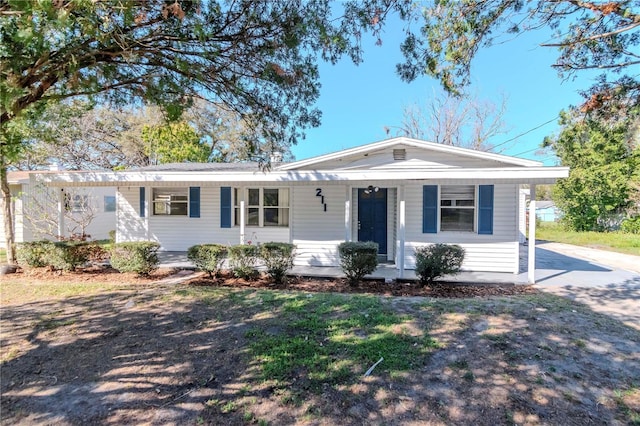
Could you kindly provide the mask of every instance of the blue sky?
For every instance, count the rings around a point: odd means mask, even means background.
[[[383,46],[376,46],[370,37],[364,39],[364,63],[356,66],[346,59],[336,65],[320,64],[321,95],[317,105],[323,112],[322,124],[318,128],[306,130],[307,137],[291,149],[298,160],[388,138],[383,127],[401,126],[404,106],[415,104],[426,106],[427,102],[441,88],[436,80],[425,76],[409,84],[401,81],[395,72],[395,65],[403,59],[399,49],[401,29],[389,27],[382,36]],[[547,165],[555,165],[556,159],[548,153],[541,155],[537,149],[545,136],[554,134],[559,128],[555,119],[560,111],[570,105],[581,104],[581,98],[577,90],[589,88],[590,82],[586,75],[564,81],[551,66],[557,55],[556,49],[538,46],[547,40],[543,31],[524,35],[489,48],[481,49],[472,63],[472,83],[470,90],[478,100],[500,104],[502,93],[506,98],[506,111],[504,119],[508,133],[495,136],[490,142],[495,146],[521,134],[525,134],[506,144],[503,154],[542,161]]]

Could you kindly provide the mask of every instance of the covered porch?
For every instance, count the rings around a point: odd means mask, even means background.
[[[520,245],[520,274],[494,272],[478,272],[464,271],[456,275],[444,277],[445,281],[463,284],[489,285],[494,284],[506,285],[527,284],[528,278],[526,270],[528,253],[527,245]],[[401,280],[409,281],[418,280],[414,270],[404,270],[402,277],[399,270],[393,263],[380,263],[374,273],[364,278],[369,279],[390,281]],[[314,266],[305,266],[297,265],[290,270],[288,275],[298,276],[334,278],[345,277],[340,267]],[[188,260],[186,252],[159,252],[160,267],[183,269],[195,269],[194,264]]]

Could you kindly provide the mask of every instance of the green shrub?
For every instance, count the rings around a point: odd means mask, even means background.
[[[137,242],[124,242],[115,244],[111,251],[111,255],[110,262],[113,268],[121,272],[134,272],[140,275],[148,275],[158,267],[159,260],[157,254],[157,252],[160,247],[159,243],[148,241],[141,241]]]
[[[445,275],[458,273],[464,260],[465,252],[463,248],[458,245],[449,245],[440,243],[422,247],[416,249],[416,272],[421,284],[430,284],[438,278]]]
[[[47,245],[47,252],[45,256],[47,265],[56,270],[72,271],[87,262],[89,258],[90,251],[88,242],[83,241],[60,241]]]
[[[640,234],[640,215],[625,219],[621,224],[620,231],[627,233],[636,234]]]
[[[42,241],[19,243],[17,252],[19,263],[24,263],[32,267],[50,267],[55,270],[59,270],[72,271],[87,262],[100,248],[98,245],[81,241],[63,241],[53,242],[44,240]]]
[[[108,233],[108,237],[110,241],[112,244],[116,242],[116,230],[110,230]]]
[[[49,251],[49,247],[53,244],[51,241],[44,240],[40,241],[17,243],[17,253],[18,263],[27,265],[31,267],[43,267],[48,266],[47,255]]]
[[[229,265],[234,275],[239,278],[248,279],[255,277],[257,271],[255,268],[258,255],[258,247],[253,245],[241,244],[239,245],[235,245],[228,248]]]
[[[218,274],[222,264],[227,255],[227,247],[219,244],[202,244],[192,246],[188,249],[187,254],[188,259],[194,263],[197,269],[207,272],[210,277]]]
[[[373,242],[343,242],[338,247],[340,259],[340,265],[347,278],[350,285],[356,285],[365,275],[370,274],[376,269],[378,262],[377,258],[378,250],[378,244]]]
[[[267,269],[267,272],[275,282],[279,284],[283,282],[287,271],[293,266],[295,245],[288,243],[272,242],[268,242],[261,245],[259,249],[259,254]]]

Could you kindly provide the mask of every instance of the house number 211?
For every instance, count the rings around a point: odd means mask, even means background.
[[[325,198],[323,194],[322,193],[322,189],[320,188],[316,188],[316,197],[320,197],[320,201],[323,207],[323,211],[327,212],[327,205],[325,202]]]

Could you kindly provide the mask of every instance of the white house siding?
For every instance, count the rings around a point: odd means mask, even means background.
[[[462,269],[477,271],[511,272],[516,274],[519,266],[518,257],[517,212],[518,186],[514,184],[494,185],[494,208],[493,235],[480,235],[476,233],[448,232],[439,232],[435,234],[422,233],[422,184],[406,185],[405,196],[407,205],[406,212],[405,267],[409,269],[415,269],[415,248],[431,243],[443,243],[458,244],[465,248],[466,254]],[[425,182],[425,184],[436,184],[436,182]],[[474,182],[463,182],[468,185]]]
[[[268,242],[290,242],[290,233],[288,227],[251,227],[247,226],[245,229],[245,243],[258,244]],[[233,228],[238,241],[234,244],[239,244],[239,236],[240,230],[238,226]]]
[[[117,241],[136,241],[147,240],[160,242],[162,251],[185,251],[190,247],[197,244],[217,243],[227,245],[235,245],[240,243],[240,227],[220,228],[220,186],[204,186],[198,182],[180,183],[179,187],[200,186],[200,218],[193,218],[186,216],[154,216],[151,200],[153,187],[146,187],[145,192],[145,217],[141,219],[139,209],[139,187],[119,187],[118,202],[118,222]],[[254,243],[259,243],[271,241],[289,242],[289,228],[282,227],[245,227],[245,240]],[[238,185],[226,184],[224,186],[240,187]],[[178,187],[174,184],[169,185],[165,184],[163,186]],[[254,187],[263,185],[251,185]]]
[[[31,191],[32,185],[28,183],[10,185],[13,200],[14,216],[14,233],[16,243],[32,241],[40,239],[52,239],[58,229],[51,229],[48,235],[43,235],[38,232],[25,214],[25,204],[30,203],[30,197],[38,197],[41,205],[47,205],[47,215],[51,216],[57,220],[57,203],[51,204],[56,195],[45,196],[39,191]],[[110,230],[116,229],[116,212],[104,212],[104,195],[115,195],[115,187],[98,187],[96,188],[73,188],[73,193],[88,195],[95,215],[87,227],[85,233],[95,240],[108,238]],[[67,219],[65,236],[69,236],[69,228],[74,225]],[[0,247],[5,247],[5,239],[3,231],[0,238]],[[50,188],[46,190],[54,193],[60,190],[59,188]],[[0,220],[4,219],[0,212]]]
[[[116,212],[105,212],[105,196],[115,196],[115,187],[95,187],[93,188],[74,188],[74,191],[81,193],[86,193],[89,197],[95,212],[95,216],[91,221],[85,232],[94,240],[109,239],[109,232],[116,229]]]
[[[470,157],[464,157],[448,153],[431,151],[426,151],[423,149],[399,144],[394,147],[389,147],[376,152],[356,155],[324,162],[308,168],[321,170],[334,169],[338,170],[357,169],[367,170],[402,169],[413,169],[417,168],[424,169],[449,167],[454,168],[473,168],[496,167],[498,163],[490,160]],[[393,155],[393,149],[405,149],[406,159],[402,160],[394,160]]]
[[[339,262],[337,247],[345,238],[348,233],[345,229],[345,204],[349,191],[351,195],[350,215],[352,240],[357,240],[357,188],[363,185],[354,186],[331,182],[294,185],[290,187],[290,228],[266,227],[245,227],[245,242],[262,243],[269,241],[290,241],[297,246],[295,265],[328,266],[337,266]],[[415,269],[415,247],[436,242],[461,244],[466,250],[466,258],[462,268],[467,270],[484,271],[517,272],[518,264],[518,223],[517,218],[518,186],[514,184],[495,185],[494,200],[494,235],[480,235],[473,233],[442,232],[435,234],[422,234],[422,185],[437,182],[422,182],[405,186],[406,216],[405,269]],[[139,218],[139,187],[120,187],[118,193],[118,241],[152,240],[160,242],[164,251],[184,251],[194,244],[213,243],[231,245],[240,243],[240,228],[236,226],[229,228],[220,228],[220,186],[201,186],[200,219],[181,216],[153,216],[151,202],[152,187],[147,187],[146,218]],[[389,181],[385,187],[380,181],[379,186],[388,188],[388,248],[395,252],[397,236],[397,190]],[[327,208],[325,212],[320,197],[316,196],[317,189],[321,189]],[[196,181],[184,186],[199,186]],[[230,182],[224,186],[241,187]],[[394,259],[394,253],[390,253],[389,258]]]
[[[527,232],[526,228],[527,224],[526,222],[527,206],[527,199],[529,192],[529,188],[520,188],[519,191],[518,205],[519,213],[518,233],[519,243],[524,244],[527,238]]]
[[[292,187],[292,242],[297,246],[295,264],[300,265],[323,266],[337,266],[339,262],[337,246],[345,240],[345,205],[347,190],[347,186],[324,182],[311,185],[301,185]],[[316,196],[317,189],[321,189],[327,207],[325,212],[320,197]]]
[[[225,229],[220,229],[219,200],[219,189],[211,187],[201,187],[200,218],[193,218],[186,216],[153,216],[152,187],[146,188],[147,213],[148,219],[150,240],[160,242],[162,251],[185,251],[192,245],[210,243],[233,244],[239,243],[237,232],[233,236],[231,230]],[[199,186],[197,183],[183,186]],[[216,230],[221,232],[214,232]]]
[[[147,229],[147,222],[146,218],[141,218],[139,212],[139,187],[118,187],[116,194],[116,201],[117,205],[116,210],[117,222],[116,235],[116,242],[131,241],[141,241],[148,240]]]
[[[16,243],[23,242],[32,241],[33,235],[27,223],[25,224],[24,210],[23,193],[28,190],[29,184],[24,184],[22,185],[11,185],[11,191],[14,203],[13,207],[14,211],[14,234]]]

